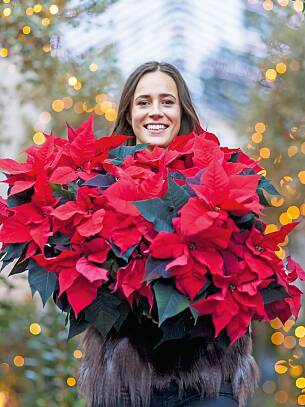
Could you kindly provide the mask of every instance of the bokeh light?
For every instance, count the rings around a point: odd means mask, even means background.
[[[59,9],[57,5],[53,4],[49,6],[49,10],[52,15],[54,15],[58,13]]]
[[[43,133],[41,132],[36,132],[33,136],[33,140],[35,144],[40,145],[44,143],[45,141],[45,137]]]
[[[16,367],[22,367],[24,366],[25,360],[23,356],[18,355],[14,357],[13,362]]]
[[[266,71],[265,76],[266,80],[273,81],[276,79],[277,75],[277,73],[275,69],[271,68]]]
[[[8,17],[10,16],[12,11],[10,7],[6,7],[6,9],[5,7],[2,13],[4,17]]]
[[[71,376],[67,378],[66,382],[69,387],[74,387],[76,384],[77,383],[75,378]]]
[[[33,335],[39,335],[41,332],[41,326],[37,323],[31,323],[29,329],[30,333]]]
[[[81,350],[77,349],[73,352],[73,354],[74,358],[79,359],[81,359],[83,355]]]
[[[27,35],[31,33],[31,27],[27,25],[23,27],[22,30],[25,35]]]

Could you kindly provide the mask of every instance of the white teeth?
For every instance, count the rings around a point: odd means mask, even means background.
[[[150,124],[145,127],[149,130],[156,130],[165,129],[168,127],[164,125],[159,124],[161,125]]]

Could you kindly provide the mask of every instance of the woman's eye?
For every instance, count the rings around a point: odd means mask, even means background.
[[[163,103],[166,105],[170,105],[174,104],[174,101],[169,99],[170,100],[163,100]]]
[[[138,100],[137,105],[142,106],[146,106],[148,103],[148,101],[139,101]]]

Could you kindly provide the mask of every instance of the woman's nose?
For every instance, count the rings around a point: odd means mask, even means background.
[[[159,103],[152,103],[151,108],[149,114],[152,117],[156,116],[158,117],[163,116],[162,108],[161,107]]]

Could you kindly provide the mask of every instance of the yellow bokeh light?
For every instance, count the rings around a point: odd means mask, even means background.
[[[7,7],[5,8],[4,8],[3,12],[3,16],[8,17],[11,15],[11,8]]]
[[[263,122],[259,122],[255,124],[255,131],[259,133],[261,133],[265,132],[266,128],[266,126]]]
[[[35,144],[40,145],[44,143],[45,141],[45,137],[43,133],[41,132],[36,132],[33,136],[33,140]]]
[[[300,212],[302,216],[305,216],[305,203],[301,205],[300,208]]]
[[[10,3],[11,0],[3,0],[3,3],[7,4]]]
[[[75,378],[71,376],[72,377],[68,377],[66,381],[67,385],[70,387],[74,387],[76,384],[76,380]]]
[[[297,206],[293,205],[294,206],[290,206],[287,210],[287,214],[293,219],[297,219],[300,215],[300,210]]]
[[[64,104],[63,100],[57,99],[52,102],[52,109],[56,112],[61,112],[64,108]]]
[[[276,392],[274,396],[275,401],[279,404],[286,404],[288,400],[288,393],[286,391],[282,390]]]
[[[27,12],[25,13],[29,16],[33,15],[34,11],[32,7],[28,7],[25,12]]]
[[[299,344],[301,347],[305,347],[305,337],[304,337],[299,340]]]
[[[293,349],[296,345],[297,342],[295,337],[293,336],[286,336],[284,340],[283,345],[286,349]]]
[[[0,55],[2,58],[6,58],[8,55],[8,49],[6,48],[1,48],[0,51]]]
[[[304,7],[303,2],[304,1],[299,0],[295,0],[293,4],[293,6],[295,10],[295,11],[300,12],[302,12]]]
[[[64,109],[68,110],[69,109],[73,106],[73,101],[71,97],[65,97],[62,99],[64,103]]]
[[[284,340],[284,335],[280,332],[276,332],[272,334],[271,338],[271,342],[275,345],[279,346],[279,345],[283,344]]]
[[[272,0],[264,0],[263,3],[263,7],[266,11],[270,11],[272,10],[274,5]]]
[[[43,26],[47,26],[50,25],[51,21],[49,18],[43,18],[41,21],[41,22]]]
[[[18,355],[14,357],[13,362],[16,367],[20,367],[24,366],[25,360],[23,356]]]
[[[271,203],[274,207],[278,207],[282,206],[284,202],[284,198],[282,197],[272,197],[271,199]]]
[[[305,170],[303,170],[299,172],[298,175],[299,181],[303,184],[305,184]]]
[[[83,354],[82,355],[82,351],[78,349],[76,349],[73,353],[74,358],[79,359],[81,359]]]
[[[287,212],[283,212],[283,214],[282,212],[279,218],[279,222],[282,224],[280,225],[286,225],[292,222],[292,220],[291,216],[288,215]]]
[[[271,319],[270,324],[273,329],[278,329],[282,328],[283,325],[280,319],[278,318],[276,318],[272,320]]]
[[[76,90],[80,90],[82,86],[81,82],[77,81],[74,86],[75,91]]]
[[[302,406],[305,406],[305,394],[302,394],[298,396],[298,404]]]
[[[283,327],[283,329],[285,332],[289,332],[291,328],[295,325],[295,321],[292,319],[288,319],[285,323]]]
[[[111,108],[106,110],[105,115],[106,120],[111,121],[115,121],[117,117],[117,113],[115,109]]]
[[[305,143],[304,141],[301,145],[301,151],[304,155],[305,153]]]
[[[300,376],[303,372],[303,367],[300,365],[296,365],[291,367],[290,366],[289,373],[293,378],[296,378]]]
[[[57,5],[53,4],[49,6],[49,10],[52,15],[54,15],[58,13],[59,9]]]
[[[290,145],[287,151],[289,157],[292,157],[297,154],[298,150],[298,147],[296,145],[292,145],[291,147]]]
[[[295,335],[297,338],[301,338],[305,337],[305,326],[301,326],[303,325],[299,326],[295,329]]]
[[[296,387],[300,388],[301,389],[305,388],[305,377],[301,377],[297,379],[296,382]]]
[[[104,114],[105,113],[101,110],[99,102],[94,108],[94,110],[95,114],[100,115],[100,116]]]
[[[253,133],[251,137],[252,141],[255,143],[261,143],[263,139],[263,135],[259,133]]]
[[[74,111],[79,114],[83,113],[83,103],[81,102],[76,102],[74,106]]]
[[[98,69],[98,65],[95,63],[93,63],[89,65],[89,70],[92,72],[96,72]]]
[[[31,30],[31,27],[26,25],[27,26],[24,26],[22,30],[25,35],[26,35],[30,34]]]
[[[104,101],[101,103],[100,102],[100,107],[101,111],[105,113],[108,109],[112,108],[112,103],[109,101],[106,100]]]
[[[44,47],[42,48],[45,53],[47,53],[51,51],[51,47],[50,44],[46,44],[42,46]]]
[[[274,368],[275,372],[279,374],[285,374],[288,370],[287,362],[284,360],[280,360],[275,363]]]
[[[41,12],[42,8],[42,5],[41,4],[37,4],[35,5],[34,5],[33,9],[35,13],[37,13]]]
[[[276,67],[276,71],[280,74],[284,74],[287,70],[287,67],[285,63],[281,62],[277,63]]]
[[[280,6],[285,7],[289,4],[289,0],[278,0],[278,1],[280,5]]]
[[[272,232],[274,232],[278,230],[278,226],[274,224],[268,224],[265,229],[264,234],[268,234]]]
[[[41,326],[37,323],[31,323],[29,329],[30,333],[33,335],[39,335],[41,332]]]
[[[265,74],[265,76],[266,80],[273,81],[276,79],[277,75],[277,73],[275,69],[270,68],[269,70],[268,68]]]
[[[77,78],[75,76],[71,76],[70,78],[69,76],[68,82],[70,86],[74,86],[77,82]]]
[[[260,157],[264,159],[268,159],[269,158],[271,153],[269,148],[268,147],[264,147],[260,149]]]

